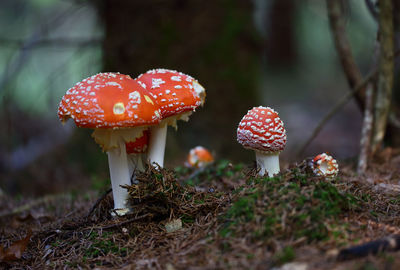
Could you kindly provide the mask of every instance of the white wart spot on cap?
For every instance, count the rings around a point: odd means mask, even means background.
[[[119,103],[115,103],[113,107],[113,113],[116,115],[120,115],[124,113],[125,111],[125,107],[123,103],[121,102],[117,102]]]
[[[129,92],[129,97],[130,103],[140,104],[141,102],[141,97],[139,92],[138,91],[134,91],[130,93]]]
[[[181,81],[181,76],[171,76],[171,80],[174,81]]]
[[[120,89],[122,89],[122,87],[119,83],[115,82],[106,82],[105,84],[109,86],[116,86]]]
[[[166,82],[164,81],[160,78],[152,78],[152,87],[150,88],[155,89],[153,88],[158,88],[163,84]]]
[[[146,84],[138,80],[137,82],[144,88],[146,89]]]
[[[193,82],[193,86],[196,93],[200,96],[202,96],[204,94],[205,90],[205,88],[198,83],[198,82],[194,80]]]

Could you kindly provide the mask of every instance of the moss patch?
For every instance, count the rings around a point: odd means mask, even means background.
[[[246,186],[240,190],[233,204],[222,218],[224,225],[221,230],[221,235],[225,237],[232,234],[240,234],[246,225],[246,231],[252,230],[255,238],[262,237],[266,238],[273,236],[281,239],[290,238],[298,239],[304,237],[308,242],[326,240],[331,236],[340,238],[340,230],[343,225],[335,222],[338,216],[356,210],[359,206],[359,199],[350,193],[338,189],[339,181],[335,180],[328,182],[322,178],[308,176],[299,172],[298,170],[294,170],[277,177],[269,178],[250,178]]]

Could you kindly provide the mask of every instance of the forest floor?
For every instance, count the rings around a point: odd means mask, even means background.
[[[388,148],[379,155],[365,175],[357,176],[354,172],[354,164],[340,164],[340,175],[334,179],[327,179],[310,175],[305,172],[303,164],[294,164],[274,178],[258,178],[254,169],[222,160],[199,170],[182,167],[160,171],[148,169],[145,173],[138,175],[136,184],[128,187],[133,213],[124,217],[112,218],[110,212],[112,205],[111,193],[104,196],[95,191],[85,194],[67,194],[47,196],[37,199],[17,199],[0,195],[0,268],[11,269],[93,268],[102,269],[295,269],[400,269],[400,251],[381,251],[376,254],[358,258],[340,250],[392,235],[400,235],[400,151]]]

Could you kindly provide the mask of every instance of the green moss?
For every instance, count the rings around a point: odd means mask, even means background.
[[[294,249],[290,246],[286,246],[279,252],[278,252],[275,254],[273,259],[276,265],[280,265],[293,261],[295,258],[295,253]]]
[[[255,258],[255,254],[250,253],[249,254],[248,253],[246,257],[247,259],[251,259]]]
[[[273,235],[275,228],[274,228],[278,221],[279,221],[279,217],[276,214],[275,209],[271,208],[273,209],[268,209],[265,211],[264,226],[263,234],[266,236],[270,236]]]
[[[228,160],[220,160],[203,168],[198,169],[190,168],[179,167],[175,168],[175,178],[184,178],[184,184],[191,186],[202,185],[213,182],[220,179],[225,178],[235,181],[236,179],[240,179],[244,177],[243,171],[242,169],[244,164],[234,165]]]
[[[185,215],[187,214],[184,215],[180,217],[184,225],[185,224],[190,224],[194,223],[195,219],[195,218],[189,215]]]
[[[204,204],[205,201],[202,199],[198,199],[200,200],[195,200],[194,203],[197,204]]]
[[[78,264],[77,262],[70,262],[69,261],[65,262],[66,265],[70,267],[77,268]]]
[[[308,178],[307,175],[301,174],[296,170],[287,175],[270,178],[266,177],[260,178],[252,178],[247,181],[247,185],[237,190],[236,200],[231,206],[224,217],[225,226],[221,230],[221,236],[230,235],[236,232],[240,232],[243,225],[257,233],[252,235],[268,237],[272,236],[284,238],[297,238],[306,237],[309,242],[325,240],[332,236],[335,240],[343,236],[340,231],[344,224],[335,227],[336,219],[339,215],[358,207],[359,199],[350,194],[339,191],[334,183],[318,178]],[[328,228],[326,224],[334,224]]]
[[[227,213],[227,218],[232,219],[244,219],[244,221],[248,221],[253,220],[254,216],[254,210],[259,193],[255,192],[247,196],[239,198],[239,200],[234,203]]]
[[[120,256],[126,256],[127,252],[127,248],[122,248],[115,244],[113,240],[112,239],[112,233],[108,232],[104,232],[100,235],[96,232],[92,231],[88,239],[92,241],[92,244],[85,250],[84,255],[87,258],[95,258],[99,256],[104,256],[110,253],[113,254]]]
[[[178,166],[174,168],[174,171],[177,177],[178,178],[186,175],[190,173],[191,169],[188,167],[182,166]]]

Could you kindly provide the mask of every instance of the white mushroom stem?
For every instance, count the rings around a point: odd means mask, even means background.
[[[121,185],[130,185],[130,178],[125,143],[122,139],[119,143],[119,148],[112,148],[107,152],[109,161],[110,176],[112,185],[113,196],[114,200],[114,208],[118,215],[122,215],[126,214],[129,210],[126,205],[126,201],[128,197],[128,193],[126,189],[122,188]]]
[[[163,167],[166,141],[167,131],[167,124],[163,124],[165,125],[161,125],[155,126],[150,128],[150,137],[148,153],[148,159],[151,165],[157,164],[161,167]]]
[[[143,172],[145,171],[145,167],[143,161],[144,160],[146,160],[146,154],[144,153],[137,155],[136,168],[138,171]]]
[[[157,126],[150,127],[150,136],[147,160],[154,166],[154,163],[158,164],[162,168],[164,164],[165,144],[166,146],[167,129],[168,125],[175,127],[177,130],[177,121],[182,120],[187,122],[189,120],[189,116],[193,113],[193,111],[189,111],[184,113],[166,118]]]
[[[280,172],[279,159],[279,153],[273,153],[269,154],[261,153],[257,151],[255,151],[256,153],[256,157],[257,167],[260,168],[259,175],[264,176],[267,172],[269,177],[271,177]]]

